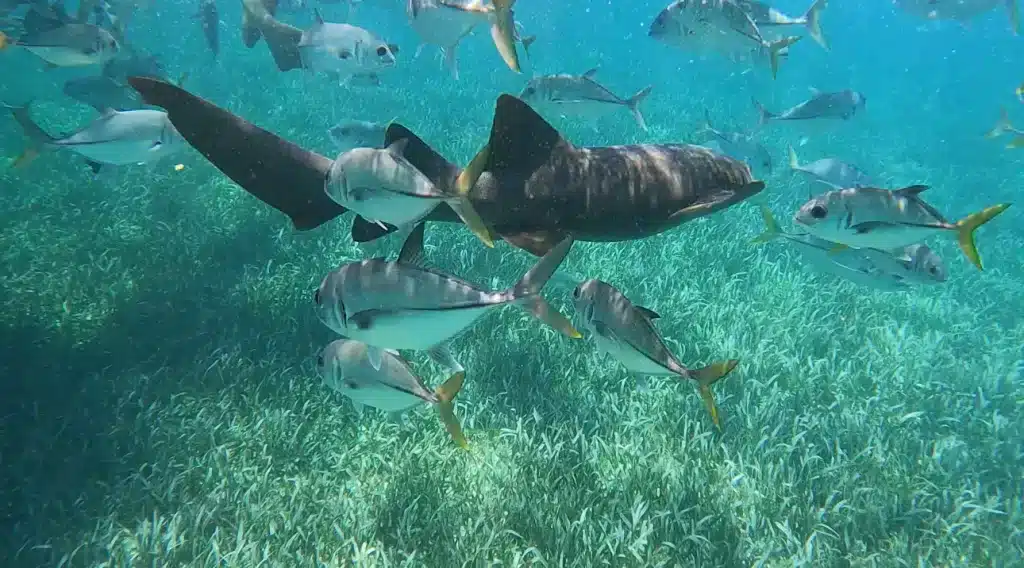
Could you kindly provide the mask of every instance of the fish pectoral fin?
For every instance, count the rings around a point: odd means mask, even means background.
[[[369,363],[376,371],[380,371],[382,364],[383,352],[380,348],[373,346],[368,346],[367,351],[367,355]]]
[[[894,226],[894,224],[882,221],[867,221],[851,225],[849,228],[859,235],[861,235],[877,231],[884,228],[890,228]]]
[[[358,215],[353,221],[351,229],[351,237],[354,242],[359,243],[369,242],[377,239],[396,231],[398,227],[377,221],[370,221]]]
[[[437,345],[427,351],[427,355],[430,359],[453,372],[459,372],[465,370],[463,366],[454,358],[447,346],[443,345]]]
[[[371,328],[376,320],[385,315],[394,312],[378,309],[371,309],[358,312],[350,315],[345,318],[345,323],[346,327],[353,328],[364,331]]]
[[[90,160],[87,160],[87,164],[93,173],[98,175],[103,169],[104,165],[98,162]]]
[[[507,234],[503,233],[498,233],[502,239],[516,247],[527,251],[537,256],[542,256],[546,254],[554,247],[565,239],[566,234],[558,231],[541,230],[529,232]]]
[[[398,262],[413,265],[421,266],[425,263],[424,244],[425,222],[418,223],[407,237],[398,256]]]
[[[647,318],[652,319],[657,319],[661,317],[658,313],[648,308],[640,306],[636,306],[637,310],[644,314]]]
[[[163,143],[160,141],[155,141],[151,146],[149,149],[150,152],[157,151],[163,147]]]

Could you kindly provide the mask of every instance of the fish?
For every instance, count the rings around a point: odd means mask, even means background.
[[[712,123],[709,111],[705,108],[705,119],[704,130],[712,135],[723,153],[742,160],[752,166],[757,166],[769,174],[773,171],[773,165],[771,155],[763,145],[755,139],[752,133],[734,132],[729,132],[717,130]]]
[[[464,170],[449,161],[404,126],[394,121],[387,129],[385,145],[408,137],[404,156],[440,188],[462,183],[470,202],[496,237],[540,257],[569,235],[580,241],[630,241],[658,234],[695,219],[716,213],[761,192],[765,182],[753,179],[749,167],[741,161],[700,146],[684,144],[649,144],[597,147],[576,147],[523,101],[506,93],[497,98],[488,142]],[[186,141],[243,189],[287,216],[297,230],[313,229],[348,211],[325,195],[324,180],[333,160],[296,145],[168,82],[145,78],[133,78],[128,80],[149,105],[163,108]],[[357,217],[352,226],[353,241],[365,242],[387,234],[379,226]],[[448,205],[441,205],[425,219],[431,222],[461,222]]]
[[[911,289],[913,285],[942,284],[948,279],[948,272],[940,256],[925,244],[912,244],[896,251],[890,251],[867,248],[837,248],[837,243],[819,238],[809,234],[793,234],[783,231],[767,206],[761,204],[761,213],[765,223],[765,231],[752,241],[756,244],[763,244],[782,237],[812,266],[820,271],[848,280],[857,284],[888,291],[903,291]]]
[[[14,162],[14,167],[24,167],[44,150],[55,149],[65,149],[83,156],[95,174],[105,166],[152,163],[179,152],[185,145],[164,111],[149,109],[118,111],[110,109],[81,129],[68,136],[55,138],[43,131],[31,118],[29,105],[18,107],[8,107],[15,119],[25,132],[29,142],[25,150]]]
[[[1001,115],[996,124],[985,136],[990,139],[998,137],[1004,134],[1012,134],[1013,138],[1005,147],[1011,149],[1020,148],[1024,147],[1024,130],[1014,127],[1005,108],[1000,108]]]
[[[512,9],[516,0],[493,0],[489,5],[483,0],[406,0],[406,15],[411,26],[423,43],[441,48],[446,66],[456,80],[459,76],[456,51],[461,40],[472,32],[479,25],[485,23],[490,24],[492,41],[508,68],[517,73],[522,72],[516,45],[517,32]]]
[[[799,36],[790,36],[771,41],[765,39],[757,25],[746,11],[734,0],[676,0],[661,11],[649,27],[649,37],[664,44],[699,53],[707,52],[718,54],[736,61],[747,59],[768,59],[773,78],[777,77],[780,57],[785,54],[785,50],[801,39]]]
[[[110,32],[98,26],[91,24],[62,21],[43,14],[33,7],[26,16],[26,32],[14,44],[28,51],[45,62],[49,67],[80,67],[104,64],[120,52],[120,44]]]
[[[793,146],[788,146],[789,169],[803,174],[815,181],[838,189],[845,188],[855,188],[871,186],[873,182],[869,176],[854,165],[846,163],[835,158],[825,158],[801,165]]]
[[[1011,28],[1014,34],[1020,35],[1020,21],[1019,8],[1017,0],[894,0],[895,4],[905,12],[918,17],[931,20],[955,20],[964,25],[971,20],[983,14],[993,11],[1001,5],[1005,6],[1009,17]]]
[[[544,109],[566,115],[587,116],[609,109],[625,108],[629,110],[637,124],[643,130],[648,130],[645,119],[639,108],[639,104],[651,93],[652,86],[645,87],[627,99],[622,99],[593,79],[598,68],[593,68],[580,75],[561,74],[540,76],[531,78],[518,97],[537,109]]]
[[[747,13],[757,26],[762,28],[799,25],[805,27],[809,36],[823,48],[830,49],[822,31],[820,22],[821,14],[827,7],[827,0],[815,0],[801,17],[791,17],[781,12],[767,3],[756,0],[736,0],[737,4]]]
[[[343,121],[328,129],[328,134],[332,141],[340,152],[345,152],[357,148],[384,148],[385,135],[388,125],[371,121],[352,120]]]
[[[325,190],[334,201],[368,220],[387,223],[398,228],[408,227],[418,223],[444,202],[459,215],[463,222],[488,247],[494,246],[488,229],[465,196],[445,191],[437,186],[425,175],[413,166],[403,155],[409,139],[400,139],[383,149],[367,148],[355,148],[339,155],[332,164],[325,181]]]
[[[812,88],[812,95],[809,99],[794,106],[780,113],[773,113],[766,110],[756,99],[751,99],[759,114],[759,124],[763,125],[770,122],[823,120],[832,119],[848,120],[864,109],[866,105],[866,98],[862,93],[849,89],[836,92],[823,92]]]
[[[4,32],[0,31],[0,51],[5,49],[12,44],[10,37]]]
[[[142,109],[143,103],[141,98],[135,90],[108,77],[101,75],[99,76],[86,76],[66,81],[62,89],[63,94],[79,102],[90,106],[102,113],[109,109],[120,110]]]
[[[317,317],[328,327],[341,335],[370,345],[368,356],[374,369],[381,369],[383,349],[403,349],[427,351],[438,361],[454,361],[444,344],[470,327],[486,313],[507,305],[516,305],[568,338],[579,338],[580,334],[566,317],[548,304],[539,293],[564,260],[574,241],[567,237],[543,257],[511,288],[499,292],[489,291],[453,276],[423,266],[423,245],[425,225],[421,223],[409,234],[396,261],[376,258],[346,263],[330,273],[323,279],[313,297]]]
[[[868,187],[833,190],[813,197],[801,206],[794,216],[794,221],[812,235],[849,247],[890,250],[918,243],[936,234],[948,234],[956,236],[961,249],[970,262],[982,271],[982,264],[975,244],[974,231],[1004,211],[1011,205],[1007,203],[993,205],[953,223],[949,222],[934,207],[922,200],[920,196],[929,186],[915,185],[895,190]]]
[[[584,323],[582,327],[591,333],[600,351],[607,353],[632,372],[645,375],[666,376],[675,376],[696,381],[701,396],[715,426],[721,430],[720,414],[711,389],[712,385],[733,371],[739,363],[738,359],[718,361],[698,369],[690,369],[683,365],[667,346],[653,322],[660,317],[656,312],[633,303],[620,291],[612,285],[597,279],[588,279],[578,285],[573,291],[574,306]]]
[[[199,22],[207,46],[215,58],[219,55],[219,29],[220,21],[217,7],[216,0],[201,0],[199,10],[193,18]]]
[[[468,442],[454,413],[454,400],[462,388],[465,376],[465,371],[457,371],[445,382],[433,390],[429,389],[401,356],[395,350],[386,350],[381,355],[380,365],[376,368],[371,364],[369,354],[370,346],[360,342],[346,339],[338,339],[327,345],[317,356],[317,371],[327,386],[349,398],[358,409],[365,405],[396,415],[424,403],[435,405],[438,409],[442,422],[457,445],[463,449],[468,448]]]
[[[151,55],[144,55],[135,51],[126,54],[123,52],[106,63],[102,69],[101,75],[122,84],[127,84],[127,78],[133,76],[148,77],[158,79],[167,79],[167,74],[158,57]]]
[[[1023,83],[1015,89],[1015,94],[1022,103],[1024,103],[1024,83]]]
[[[385,42],[369,30],[348,24],[325,22],[318,9],[314,10],[315,22],[308,30],[302,30],[274,19],[275,0],[243,0],[243,14],[242,35],[244,44],[249,48],[255,46],[261,38],[265,38],[275,63],[280,71],[303,69],[316,73],[324,73],[342,82],[355,80],[364,75],[374,75],[394,66],[396,62],[397,45]]]

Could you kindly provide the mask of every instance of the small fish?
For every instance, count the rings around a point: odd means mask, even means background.
[[[969,260],[980,270],[982,265],[974,240],[974,231],[1007,209],[1009,204],[994,205],[954,223],[949,222],[933,207],[921,199],[920,194],[929,186],[915,185],[892,191],[878,188],[852,188],[830,191],[812,198],[804,204],[794,216],[794,220],[812,235],[850,247],[891,250],[918,243],[931,236],[942,233],[956,235],[960,247]]]
[[[441,48],[446,65],[456,80],[459,76],[456,52],[459,42],[482,23],[490,23],[492,41],[508,67],[517,73],[522,72],[516,46],[516,27],[512,10],[515,0],[492,0],[492,4],[485,4],[483,0],[406,0],[406,14],[411,26],[424,43]]]
[[[48,16],[37,11],[33,8],[26,17],[26,22],[31,18],[31,27],[26,23],[26,33],[19,38],[15,45],[23,48],[53,67],[78,67],[104,64],[120,52],[120,44],[110,32],[98,26],[84,23],[66,22]]]
[[[444,343],[469,327],[490,310],[511,304],[518,306],[564,335],[574,338],[580,337],[568,319],[548,304],[540,295],[541,290],[560,265],[572,246],[572,237],[566,238],[535,264],[516,285],[502,292],[489,291],[447,274],[421,266],[425,225],[421,223],[410,233],[396,262],[379,258],[347,263],[326,276],[314,295],[316,314],[322,322],[341,335],[372,345],[368,355],[375,370],[381,368],[381,349],[406,349],[432,351],[431,356],[438,360],[451,360]]]
[[[894,0],[895,4],[909,14],[929,20],[953,20],[965,25],[971,20],[981,15],[992,11],[1001,5],[1005,6],[1010,20],[1011,28],[1014,34],[1020,34],[1020,18],[1017,0]]]
[[[136,91],[128,86],[117,82],[107,76],[87,76],[69,80],[65,82],[62,91],[66,96],[79,102],[90,106],[102,113],[109,109],[121,110],[142,109],[143,103]]]
[[[841,161],[835,158],[825,158],[801,165],[793,146],[788,146],[789,166],[792,171],[799,172],[809,177],[814,181],[822,183],[837,189],[866,187],[874,184],[869,176],[855,166]]]
[[[805,27],[809,36],[824,48],[829,49],[820,24],[821,14],[827,6],[827,0],[815,0],[803,16],[794,18],[783,13],[766,3],[756,0],[736,0],[737,4],[749,15],[756,25],[762,28],[800,25]]]
[[[1015,93],[1018,98],[1020,102],[1024,103],[1024,83],[1023,83],[1015,89]]]
[[[705,108],[705,121],[704,130],[714,136],[714,140],[718,142],[718,146],[724,154],[742,160],[752,166],[756,166],[770,174],[773,168],[771,155],[765,147],[755,139],[752,133],[734,132],[716,130],[712,124],[709,111]]]
[[[1008,111],[1004,108],[1000,108],[1001,115],[995,126],[986,134],[986,138],[995,138],[1008,133],[1013,135],[1013,139],[1005,147],[1011,149],[1024,147],[1024,131],[1013,126],[1009,118]]]
[[[650,94],[652,87],[648,86],[627,99],[622,99],[593,79],[598,69],[593,68],[578,76],[567,74],[548,75],[536,77],[530,80],[518,97],[535,108],[539,107],[565,115],[588,116],[610,109],[624,108],[629,110],[639,127],[644,130],[648,130],[646,122],[639,108],[639,104]]]
[[[45,149],[67,149],[84,157],[94,172],[98,173],[103,166],[152,163],[177,152],[185,147],[184,141],[163,111],[147,109],[121,111],[109,110],[84,127],[71,135],[61,138],[52,137],[44,131],[31,119],[28,105],[21,107],[9,107],[15,119],[25,132],[29,143],[22,155],[14,161],[14,167],[23,167]]]
[[[759,124],[763,125],[773,121],[802,121],[832,119],[848,120],[865,108],[866,98],[863,94],[849,89],[836,92],[822,92],[812,88],[812,97],[780,113],[773,113],[766,110],[756,99],[752,100],[759,113]]]
[[[401,228],[419,223],[439,205],[445,203],[455,211],[466,225],[489,247],[493,247],[493,242],[486,226],[465,196],[444,192],[409,162],[403,154],[409,139],[395,141],[385,149],[355,148],[339,155],[334,161],[325,179],[325,189],[332,200],[368,220]]]
[[[697,381],[700,393],[715,426],[721,429],[720,417],[711,389],[713,384],[731,372],[739,362],[735,359],[716,362],[699,369],[688,369],[672,354],[651,320],[661,317],[651,310],[634,304],[616,288],[600,280],[592,279],[583,282],[573,290],[573,299],[577,313],[581,315],[586,329],[592,333],[599,349],[610,355],[632,372],[645,375],[676,376]]]
[[[370,121],[353,120],[341,122],[327,130],[329,136],[340,152],[346,152],[355,148],[384,148],[385,135],[388,125]]]
[[[220,23],[216,0],[201,0],[200,6],[198,11],[194,18],[199,21],[207,46],[215,58],[219,55],[219,25]]]
[[[380,364],[377,369],[371,364],[369,355],[370,347],[362,342],[340,339],[329,343],[317,357],[317,371],[327,386],[349,398],[358,409],[365,405],[396,415],[423,403],[437,405],[442,422],[455,442],[462,448],[467,448],[468,444],[454,411],[454,399],[462,388],[466,372],[458,371],[432,392],[422,381],[399,354],[392,350],[385,350],[381,356]]]
[[[920,244],[910,245],[895,252],[866,248],[837,248],[837,243],[806,234],[792,234],[783,231],[768,208],[761,204],[761,212],[766,226],[765,231],[753,240],[755,244],[767,243],[781,237],[793,246],[809,264],[819,270],[861,285],[884,290],[909,290],[913,284],[941,284],[947,280],[948,274],[942,259],[926,245]]]
[[[660,12],[649,28],[648,35],[657,41],[689,51],[699,53],[706,52],[715,53],[736,61],[754,58],[758,59],[767,58],[773,78],[777,76],[780,58],[790,46],[800,40],[800,36],[791,36],[768,42],[763,36],[758,26],[746,11],[733,0],[676,0]]]

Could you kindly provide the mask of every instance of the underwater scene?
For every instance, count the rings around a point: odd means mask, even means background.
[[[0,0],[0,253],[0,567],[786,567],[1024,567],[1024,88],[1024,53],[1018,0],[172,0]]]

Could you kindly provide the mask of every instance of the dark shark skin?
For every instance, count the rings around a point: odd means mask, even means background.
[[[540,256],[568,235],[584,241],[621,241],[641,239],[726,208],[760,192],[765,183],[753,180],[745,163],[694,145],[644,145],[580,148],[572,145],[525,103],[508,94],[498,98],[484,165],[468,196],[474,207],[494,233],[516,246]],[[287,215],[299,230],[314,228],[347,211],[327,197],[323,182],[332,160],[299,147],[167,82],[144,78],[131,78],[129,82],[149,104],[164,108],[180,134],[219,169],[252,194]],[[406,138],[404,156],[439,187],[454,187],[461,171],[405,127],[393,123],[386,133],[386,144]],[[358,217],[353,225],[353,239],[362,242],[390,232]],[[438,206],[427,221],[461,222],[448,206]]]

